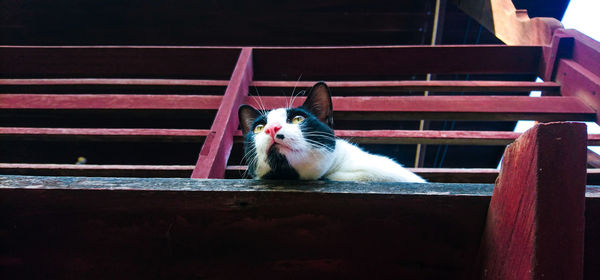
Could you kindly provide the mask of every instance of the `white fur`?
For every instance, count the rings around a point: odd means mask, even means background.
[[[264,131],[256,135],[254,139],[257,157],[256,174],[259,179],[271,170],[266,160],[268,149],[275,143],[282,144],[277,146],[281,154],[285,155],[289,163],[300,175],[300,179],[311,180],[322,178],[338,181],[372,181],[395,182],[426,182],[422,178],[404,168],[389,158],[368,153],[342,139],[336,139],[336,146],[334,151],[330,151],[325,148],[316,148],[306,141],[298,124],[287,123],[287,113],[285,109],[275,109],[267,114],[267,126],[277,124],[283,126],[279,132],[285,136],[284,140],[270,137]]]

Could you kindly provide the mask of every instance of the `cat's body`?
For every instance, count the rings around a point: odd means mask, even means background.
[[[281,108],[262,113],[248,105],[241,105],[239,112],[240,122],[245,140],[245,157],[249,167],[248,172],[255,179],[292,179],[311,180],[324,179],[338,181],[426,182],[421,178],[387,157],[371,154],[344,140],[335,138],[332,127],[333,123],[331,97],[328,88],[325,83],[319,82],[311,89],[304,104],[297,108]]]

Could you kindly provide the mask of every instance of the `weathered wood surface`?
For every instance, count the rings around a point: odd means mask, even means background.
[[[327,81],[327,85],[332,89],[334,95],[337,93],[336,89],[345,89],[370,95],[389,92],[414,91],[447,92],[471,92],[475,91],[484,92],[524,92],[539,90],[554,92],[560,91],[560,86],[553,82],[546,82],[504,81],[423,81],[407,80],[405,81]],[[255,81],[250,85],[259,88],[279,88],[284,89],[297,88],[301,89],[310,87],[316,83],[316,81]]]
[[[555,30],[562,28],[562,24],[556,18],[543,17],[529,18],[526,10],[517,10],[511,0],[491,0],[487,1],[467,0],[453,0],[453,3],[491,32],[499,39],[508,45],[545,45],[550,43],[553,34]]]
[[[439,91],[454,92],[469,92],[473,91],[490,92],[525,92],[537,90],[550,91],[559,91],[561,86],[554,82],[501,81],[425,81],[406,80],[402,81],[327,81],[329,87],[333,89],[340,88],[351,88],[359,92],[369,92],[373,94],[383,91],[422,91],[427,90],[433,92]],[[198,80],[176,79],[96,79],[92,78],[78,79],[58,78],[60,79],[0,79],[0,86],[81,86],[104,85],[139,86],[192,86],[196,87],[217,86],[227,86],[229,80]],[[250,87],[303,88],[309,88],[317,82],[315,81],[253,81]]]
[[[550,123],[537,125],[525,133],[506,149],[502,165],[502,170],[498,177],[487,215],[486,225],[480,249],[481,277],[485,279],[583,279],[583,260],[585,219],[584,214],[585,205],[586,147],[586,125],[579,123]]]
[[[223,178],[228,159],[232,148],[234,135],[239,126],[239,122],[237,114],[237,110],[244,100],[248,95],[248,87],[253,78],[253,57],[251,48],[243,48],[224,95],[217,112],[209,133],[201,148],[196,165],[192,174],[192,178]]]
[[[493,185],[489,184],[419,184],[280,181],[123,178],[0,176],[0,212],[2,239],[0,268],[3,278],[43,278],[130,279],[203,277],[225,279],[253,278],[270,279],[292,278],[315,279],[348,278],[409,279],[464,279],[472,269]],[[588,187],[588,199],[586,236],[598,236],[599,223],[600,187]],[[594,273],[598,268],[587,264],[597,264],[597,250],[586,250],[586,270]],[[586,249],[600,248],[598,238],[586,238]]]
[[[24,177],[2,176],[0,180],[0,224],[5,242],[1,248],[3,275],[9,278],[166,278],[202,277],[224,279],[329,279],[333,278],[422,279],[462,279],[472,267],[492,185],[427,184],[371,184],[315,181],[311,182],[293,181],[289,182],[238,180],[146,179],[42,177]]]
[[[595,111],[579,99],[572,97],[541,97],[535,98],[520,96],[403,96],[388,97],[366,96],[358,97],[333,97],[333,105],[336,112],[336,118],[343,119],[458,119],[481,120],[515,120],[530,119],[542,121],[563,120],[596,120]],[[0,99],[0,108],[7,109],[162,109],[166,110],[183,109],[210,110],[218,109],[224,96],[206,95],[126,95],[110,94],[102,95],[80,94],[1,94]],[[258,108],[262,102],[267,109],[283,107],[290,98],[279,96],[269,96],[258,99],[250,97],[242,100]],[[298,106],[304,101],[304,97],[297,97],[293,105]]]
[[[579,98],[600,113],[600,100],[597,95],[600,94],[600,62],[600,43],[581,33],[575,30],[560,30],[556,36],[573,38],[572,46],[569,48],[569,52],[561,57],[556,57],[559,59],[555,63],[555,81],[561,84],[561,94],[565,96],[574,96]]]

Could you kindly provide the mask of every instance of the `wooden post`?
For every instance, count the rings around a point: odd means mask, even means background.
[[[496,183],[488,211],[486,223],[479,254],[481,266],[480,275],[482,279],[582,279],[583,271],[584,221],[586,170],[586,125],[579,123],[549,123],[538,125],[526,132],[506,149],[501,171]]]
[[[222,101],[211,127],[211,131],[207,137],[201,150],[194,170],[191,177],[194,178],[223,178],[233,142],[234,133],[238,130],[238,123],[237,110],[248,93],[248,87],[252,80],[253,75],[252,58],[252,48],[243,48],[226,90]]]

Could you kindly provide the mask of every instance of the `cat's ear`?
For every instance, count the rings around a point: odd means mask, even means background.
[[[255,119],[261,115],[260,112],[253,107],[249,105],[244,104],[240,106],[238,110],[238,114],[240,126],[244,135],[248,133],[252,127],[252,123],[253,124]]]
[[[333,129],[333,112],[331,94],[328,87],[325,82],[318,82],[311,88],[305,101],[302,107],[310,112],[314,115],[324,123]]]

